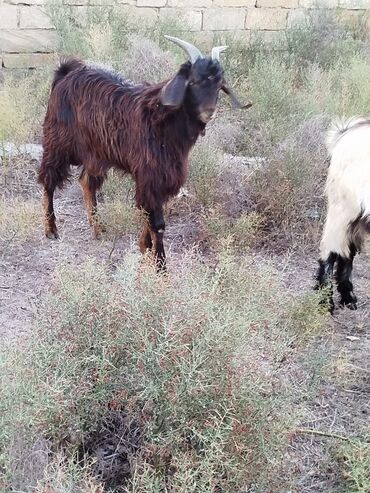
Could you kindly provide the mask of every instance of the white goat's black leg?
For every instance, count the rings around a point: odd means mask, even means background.
[[[341,296],[340,303],[341,306],[347,306],[349,309],[354,310],[357,308],[357,299],[353,292],[353,286],[351,278],[352,274],[353,266],[353,261],[356,251],[352,245],[349,259],[338,255],[336,274],[337,288]]]
[[[328,255],[327,260],[319,259],[319,267],[316,276],[316,284],[315,289],[320,290],[325,290],[326,297],[320,302],[327,304],[330,312],[333,313],[334,308],[333,293],[333,275],[334,265],[338,257],[336,253],[332,252]]]

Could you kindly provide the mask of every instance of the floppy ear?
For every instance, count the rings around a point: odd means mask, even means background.
[[[182,104],[184,99],[191,67],[191,62],[186,62],[188,63],[183,64],[180,69],[176,76],[167,83],[163,88],[161,94],[161,103],[165,106],[177,108]]]
[[[185,77],[180,75],[176,75],[175,77],[166,84],[162,90],[161,95],[161,102],[164,106],[175,107],[173,108],[180,107],[184,99],[185,94],[188,81]]]
[[[242,109],[247,109],[251,107],[252,103],[250,102],[243,104],[239,101],[232,89],[228,86],[228,85],[225,80],[221,88],[231,99],[232,103],[235,108]]]

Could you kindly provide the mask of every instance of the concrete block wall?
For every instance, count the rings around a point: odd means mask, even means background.
[[[150,28],[158,19],[184,18],[190,30],[201,33],[200,38],[206,42],[214,32],[235,32],[247,41],[251,38],[252,33],[258,32],[268,39],[273,39],[275,34],[286,29],[300,19],[307,9],[327,8],[338,10],[350,20],[359,16],[370,22],[370,0],[63,0],[67,8],[74,8],[83,12],[91,6],[117,5],[131,20],[133,28],[137,22]],[[56,33],[44,9],[44,0],[0,0],[0,66],[4,68],[29,68],[47,64],[53,60],[53,52],[56,42]]]

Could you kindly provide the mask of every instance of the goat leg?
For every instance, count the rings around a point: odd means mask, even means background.
[[[148,251],[147,250],[151,251],[153,246],[152,241],[150,229],[150,227],[148,223],[146,223],[142,232],[139,243],[141,253],[144,254]]]
[[[325,295],[321,300],[320,303],[328,306],[330,313],[333,313],[334,309],[333,292],[333,273],[334,265],[337,259],[337,253],[331,252],[326,260],[320,259],[319,262],[319,267],[316,276],[316,281],[315,289],[323,291]]]
[[[150,212],[149,215],[150,233],[152,244],[152,248],[158,272],[166,272],[166,258],[163,241],[165,228],[165,223],[163,214],[163,210],[162,206],[157,209]]]
[[[97,204],[96,193],[99,189],[103,181],[103,177],[96,177],[88,175],[87,171],[82,171],[79,179],[83,194],[84,201],[87,215],[89,223],[92,229],[92,234],[94,239],[99,239],[101,235],[105,230],[99,221],[97,214]]]
[[[47,238],[52,239],[58,239],[58,234],[56,225],[56,221],[53,204],[54,189],[44,189],[43,198],[44,220],[45,230],[45,234]]]
[[[340,302],[341,307],[347,306],[349,309],[354,310],[357,308],[357,299],[353,292],[353,286],[351,278],[353,267],[353,261],[356,251],[354,245],[351,245],[350,252],[350,257],[348,258],[342,256],[338,256],[336,275],[337,285],[338,292],[339,292],[341,297]]]

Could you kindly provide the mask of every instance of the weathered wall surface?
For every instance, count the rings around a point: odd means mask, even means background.
[[[82,14],[91,6],[116,4],[134,22],[139,21],[141,25],[145,24],[149,27],[159,19],[183,17],[192,31],[201,32],[200,37],[206,41],[215,31],[234,31],[248,41],[253,32],[258,32],[268,38],[285,29],[301,18],[306,10],[319,7],[339,10],[340,14],[351,19],[359,16],[370,25],[370,0],[64,0],[65,8],[74,8]],[[52,61],[56,37],[55,31],[43,7],[44,0],[0,0],[0,65],[5,68],[36,67]]]

